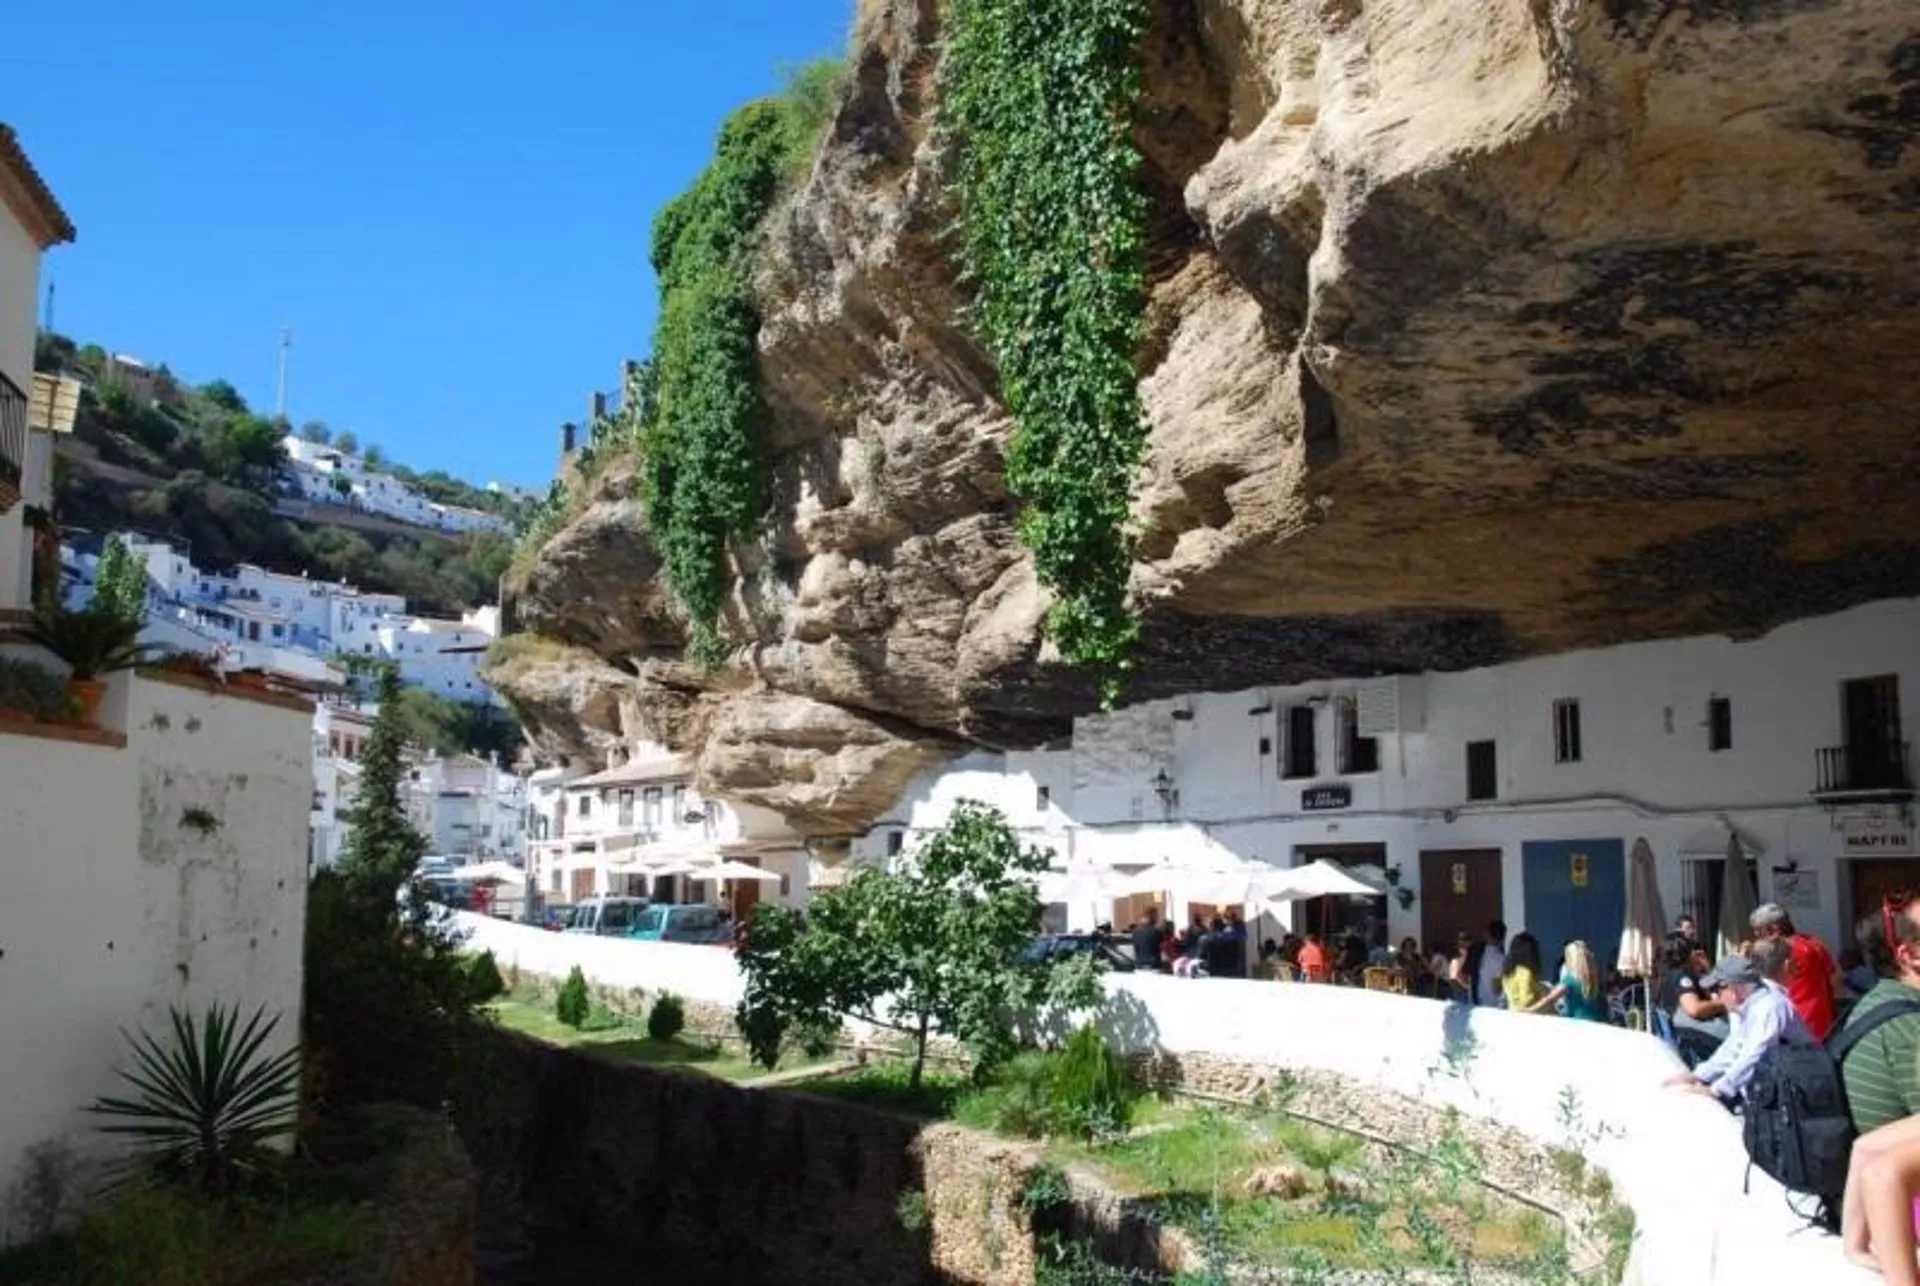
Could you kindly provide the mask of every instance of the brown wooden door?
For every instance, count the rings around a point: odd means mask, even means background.
[[[1499,849],[1487,850],[1428,850],[1420,854],[1420,888],[1422,947],[1437,948],[1450,954],[1461,931],[1478,938],[1484,935],[1488,922],[1504,918],[1502,888],[1502,861]]]
[[[744,922],[750,919],[754,909],[761,899],[762,891],[760,883],[753,880],[743,880],[734,882],[727,886],[730,892],[730,911],[736,921]]]
[[[1851,917],[1843,927],[1841,946],[1852,945],[1852,924],[1860,916],[1881,907],[1883,898],[1890,894],[1902,895],[1920,892],[1920,858],[1856,858],[1848,861]]]
[[[577,869],[571,873],[571,900],[577,903],[593,895],[594,891],[595,873],[592,868]]]

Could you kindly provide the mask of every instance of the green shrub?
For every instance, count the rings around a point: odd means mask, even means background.
[[[648,1015],[647,1028],[649,1038],[656,1041],[667,1041],[673,1039],[685,1028],[685,1009],[682,1000],[671,993],[662,993],[656,1001]]]
[[[493,953],[489,950],[467,960],[463,968],[469,985],[471,998],[475,1004],[484,1004],[504,994],[508,987],[499,969]]]
[[[896,1216],[902,1228],[909,1232],[920,1232],[929,1225],[929,1214],[924,1192],[918,1189],[909,1189],[901,1193],[896,1205]]]
[[[996,1073],[993,1086],[982,1096],[981,1106],[974,1110],[985,1119],[968,1120],[998,1133],[1037,1139],[1057,1131],[1056,1094],[1060,1060],[1057,1054],[1025,1052],[1008,1060]],[[966,1112],[972,1118],[976,1112]]]
[[[1055,1125],[1063,1131],[1091,1139],[1123,1133],[1129,1125],[1138,1093],[1122,1060],[1115,1056],[1091,1024],[1086,1024],[1075,1033],[1060,1056],[1054,1087]]]
[[[24,658],[0,656],[0,711],[17,714],[44,721],[57,721],[71,717],[75,707],[66,678],[54,669]]]
[[[564,1024],[579,1029],[587,1022],[590,1014],[590,1004],[587,985],[582,969],[576,965],[572,969],[561,987],[556,998],[555,1013],[558,1020]]]

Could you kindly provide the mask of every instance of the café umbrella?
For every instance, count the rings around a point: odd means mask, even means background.
[[[1657,881],[1654,855],[1648,841],[1643,837],[1636,841],[1629,859],[1624,928],[1620,939],[1617,972],[1624,976],[1647,979],[1654,976],[1666,930],[1666,919]]]
[[[1755,895],[1746,857],[1738,835],[1729,835],[1723,879],[1722,898],[1716,945],[1716,959],[1736,954],[1751,932],[1750,920],[1755,907]]]

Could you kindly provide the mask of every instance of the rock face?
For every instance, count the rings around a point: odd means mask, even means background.
[[[1138,135],[1153,203],[1150,340],[1141,362],[1152,459],[1135,508],[1143,535],[1135,582],[1148,622],[1135,696],[1335,675],[1471,666],[1537,652],[1700,631],[1747,633],[1875,597],[1920,592],[1913,398],[1920,389],[1920,20],[1909,0],[1156,0]],[[521,622],[632,670],[631,686],[672,690],[679,744],[701,753],[711,784],[781,806],[785,783],[812,780],[830,747],[797,750],[784,732],[798,699],[867,721],[901,768],[963,740],[1026,745],[1058,735],[1093,702],[1088,678],[1047,661],[1038,633],[1046,601],[1015,538],[1001,460],[1011,432],[990,365],[965,329],[945,231],[953,219],[931,130],[937,113],[936,0],[876,0],[862,13],[853,83],[814,172],[769,230],[760,361],[773,424],[774,504],[763,544],[740,552],[731,665],[701,676],[672,661],[678,639],[634,500],[612,488],[550,546],[518,595]],[[859,807],[811,824],[856,826]]]

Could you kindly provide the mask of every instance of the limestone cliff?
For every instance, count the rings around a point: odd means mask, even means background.
[[[1914,400],[1920,386],[1920,10],[1897,0],[1156,0],[1139,133],[1152,205],[1150,340],[1141,362],[1152,458],[1135,510],[1144,537],[1134,582],[1148,622],[1135,695],[1492,662],[1528,653],[1697,631],[1747,632],[1878,596],[1920,592]],[[1059,734],[1093,702],[1089,678],[1049,662],[1038,639],[1044,600],[1014,535],[1001,458],[1011,430],[990,365],[966,329],[947,236],[953,217],[937,145],[937,0],[878,0],[863,6],[851,87],[810,178],[772,222],[762,275],[761,372],[773,423],[774,503],[762,544],[739,551],[730,665],[706,675],[686,668],[627,470],[608,472],[587,512],[550,543],[516,596],[520,626],[597,653],[620,698],[581,702],[578,681],[507,683],[557,751],[612,731],[652,731],[697,754],[710,790],[782,808],[816,834],[859,829],[913,770],[964,740],[1027,745]]]

